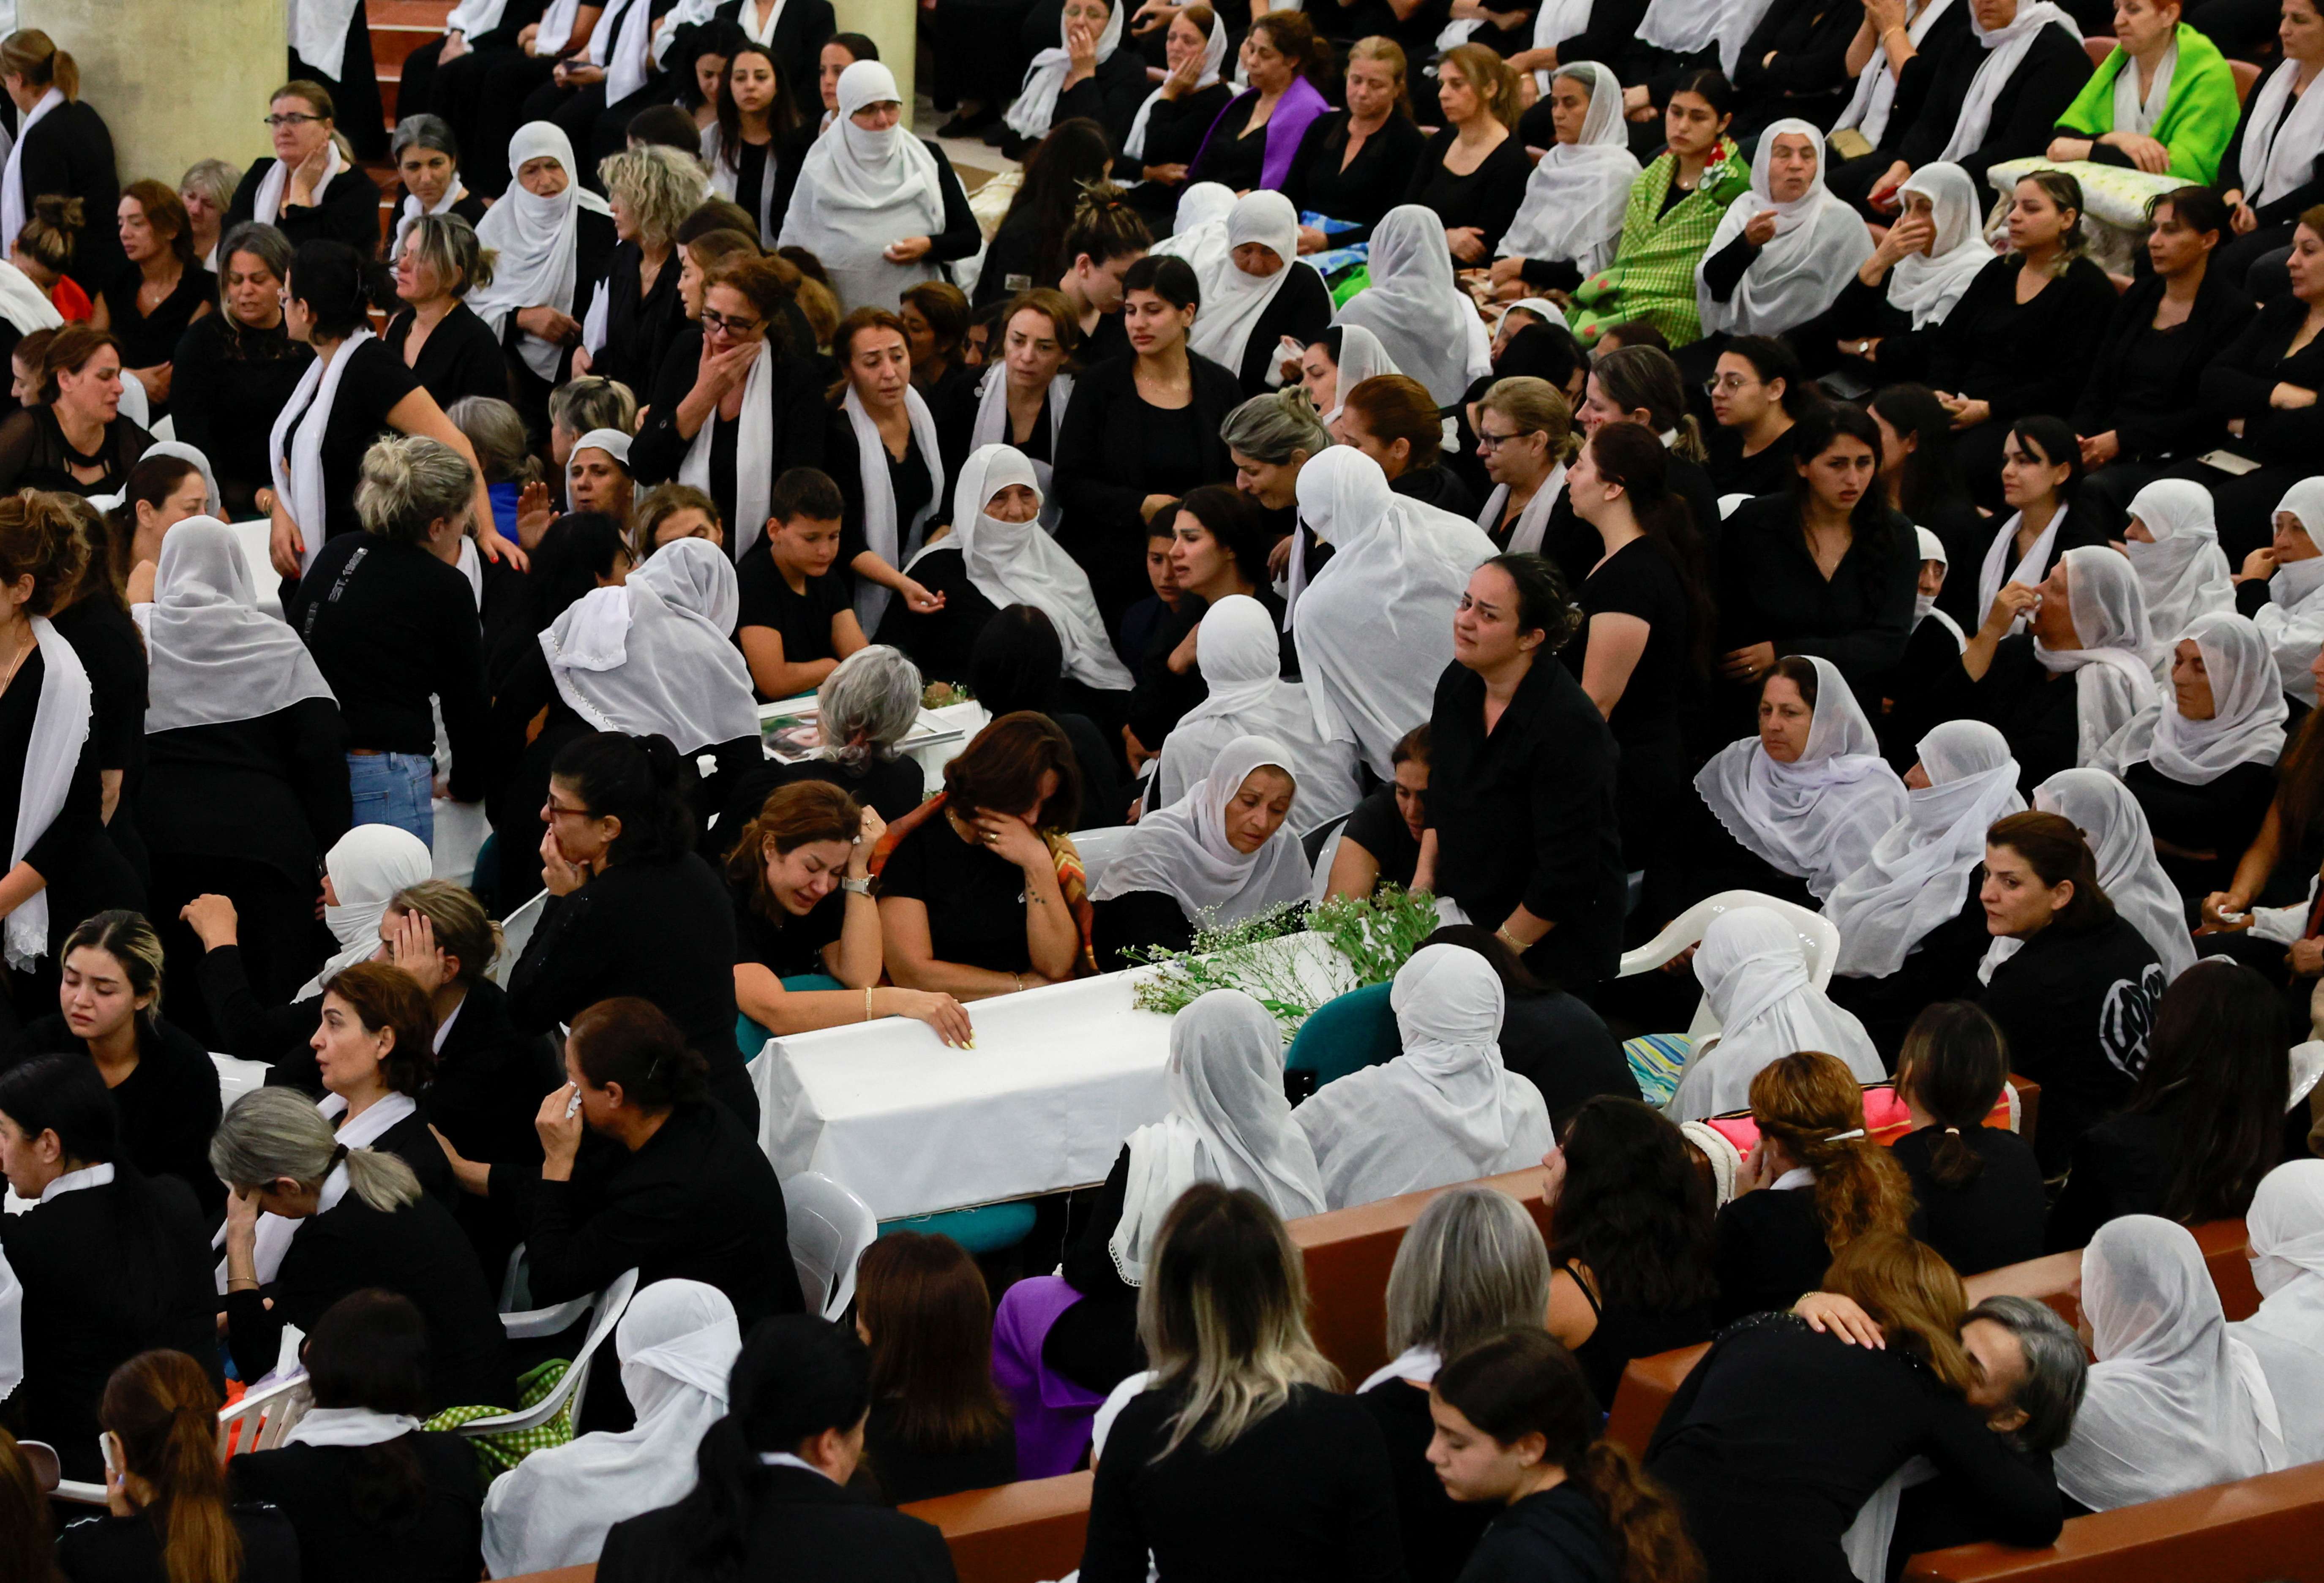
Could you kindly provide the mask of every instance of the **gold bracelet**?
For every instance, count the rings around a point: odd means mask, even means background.
[[[1021,992],[1025,987],[1021,972],[1018,973],[1012,973],[1016,990]]]
[[[864,991],[865,997],[865,1015],[864,1019],[867,1023],[873,1019],[872,1002],[872,988],[867,987]]]

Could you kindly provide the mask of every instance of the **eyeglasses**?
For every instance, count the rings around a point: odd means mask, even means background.
[[[1507,435],[1497,435],[1480,429],[1478,433],[1478,451],[1481,454],[1490,455],[1504,445],[1543,432],[1538,430],[1519,431]]]
[[[322,121],[326,118],[313,114],[296,113],[268,115],[263,123],[271,129],[290,126],[296,126]]]
[[[706,332],[722,333],[737,339],[747,339],[758,334],[763,327],[763,320],[726,316],[706,307],[701,310],[700,320]]]
[[[595,816],[585,808],[564,806],[551,798],[544,802],[549,819],[553,820],[562,817],[571,817],[590,818]]]
[[[1704,380],[1702,388],[1707,394],[1714,396],[1722,393],[1734,393],[1760,382],[1741,375],[1729,373]]]

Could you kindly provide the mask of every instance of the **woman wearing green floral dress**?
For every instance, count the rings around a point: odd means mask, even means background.
[[[1733,89],[1719,71],[1697,71],[1670,96],[1665,115],[1668,150],[1646,167],[1632,185],[1616,257],[1611,266],[1585,281],[1573,295],[1569,326],[1586,346],[1614,323],[1643,318],[1655,325],[1674,348],[1702,338],[1694,287],[1695,271],[1729,204],[1750,184],[1748,165],[1726,131],[1731,120]]]

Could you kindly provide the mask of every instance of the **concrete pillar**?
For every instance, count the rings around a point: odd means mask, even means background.
[[[18,27],[45,31],[79,65],[83,97],[106,120],[114,142],[118,176],[123,184],[149,176],[174,186],[186,168],[201,158],[217,157],[244,167],[272,152],[264,125],[268,94],[282,81],[288,59],[284,0],[195,0],[182,5],[127,5],[119,0],[17,0]],[[89,216],[91,225],[108,223],[108,217]]]
[[[909,127],[915,90],[918,20],[920,13],[915,0],[834,0],[838,31],[859,32],[872,39],[878,46],[881,60],[896,77],[902,97],[905,124]],[[29,5],[35,0],[23,0]]]

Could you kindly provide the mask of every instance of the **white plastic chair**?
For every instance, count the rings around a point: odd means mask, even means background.
[[[62,1479],[60,1474],[60,1461],[53,1447],[43,1441],[26,1440],[17,1441],[18,1450],[37,1486],[45,1494],[62,1503],[105,1507],[107,1504],[103,1484]]]
[[[639,1284],[639,1271],[632,1269],[623,1272],[601,1293],[549,1309],[501,1316],[511,1338],[557,1333],[579,1317],[580,1311],[593,1306],[595,1312],[584,1344],[559,1382],[540,1402],[527,1409],[477,1419],[458,1426],[454,1431],[469,1439],[536,1428],[553,1420],[567,1404],[582,1399],[594,1355],[614,1330]]]
[[[599,1294],[586,1293],[561,1303],[538,1308],[530,1306],[529,1271],[525,1259],[526,1245],[520,1242],[510,1254],[497,1309],[506,1332],[512,1339],[557,1335],[578,1322],[590,1310]]]
[[[432,801],[433,837],[431,847],[431,877],[467,887],[474,878],[478,852],[490,830],[483,803],[465,804],[438,797]]]
[[[502,922],[503,949],[486,975],[498,985],[505,989],[514,968],[540,919],[549,893],[544,889],[509,914]]]
[[[217,1072],[223,1109],[229,1109],[244,1095],[264,1086],[265,1079],[271,1070],[266,1063],[213,1052],[210,1057]]]
[[[1083,862],[1086,884],[1093,890],[1101,875],[1127,842],[1134,827],[1125,825],[1073,833],[1070,837]]]
[[[223,1407],[218,1413],[217,1446],[220,1458],[277,1448],[313,1404],[309,1377],[302,1373],[269,1385],[248,1390],[239,1401]]]
[[[806,1301],[827,1320],[836,1321],[854,1297],[857,1260],[878,1237],[877,1219],[868,1205],[843,1184],[821,1173],[807,1172],[784,1180],[781,1184],[788,1223],[788,1242]]]
[[[1338,829],[1333,830],[1318,852],[1312,875],[1308,898],[1310,905],[1320,905],[1328,892],[1333,868],[1345,833],[1344,819]]]
[[[1720,892],[1695,904],[1673,921],[1650,942],[1622,955],[1618,977],[1628,977],[1657,969],[1701,941],[1712,921],[1728,911],[1745,907],[1765,907],[1784,917],[1798,934],[1811,982],[1821,990],[1829,985],[1840,941],[1837,926],[1818,913],[1791,902],[1746,888]],[[1719,1031],[1719,1020],[1705,996],[1687,1033],[1698,1045]]]
[[[271,521],[266,518],[228,524],[248,572],[257,609],[279,619],[284,616],[280,599],[281,574],[273,568],[271,559]]]

